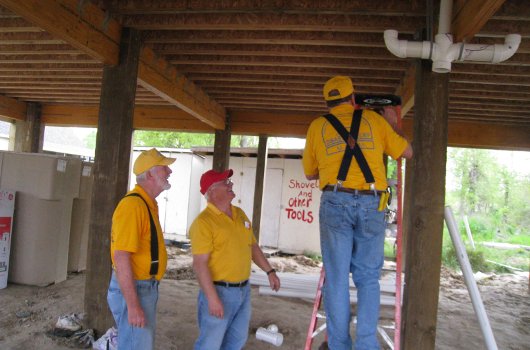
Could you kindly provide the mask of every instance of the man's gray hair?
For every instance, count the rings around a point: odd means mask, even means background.
[[[137,175],[136,178],[136,182],[139,183],[145,182],[147,179],[147,172],[151,169],[146,170],[146,171],[142,173]]]

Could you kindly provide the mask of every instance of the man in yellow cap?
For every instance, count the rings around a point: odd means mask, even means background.
[[[266,272],[271,289],[277,291],[280,287],[280,280],[264,255],[253,234],[251,223],[242,209],[231,204],[235,196],[230,178],[234,172],[230,169],[222,172],[210,170],[201,175],[200,190],[207,200],[207,206],[193,222],[189,229],[193,258],[193,267],[200,285],[197,308],[198,312],[199,336],[194,346],[194,350],[241,350],[247,341],[251,311],[249,279],[252,261]]]
[[[158,297],[158,285],[165,272],[167,263],[167,255],[159,219],[156,198],[161,192],[170,188],[168,178],[172,172],[169,167],[176,159],[166,157],[154,148],[140,154],[134,163],[133,172],[136,176],[136,186],[120,201],[113,214],[111,238],[111,256],[113,270],[107,296],[108,303],[118,329],[118,349],[123,350],[154,350],[156,321],[156,308]]]
[[[344,129],[343,135],[339,134],[328,115],[315,119],[308,129],[303,157],[303,166],[306,177],[311,180],[318,180],[322,193],[319,212],[321,248],[325,272],[325,282],[323,290],[329,348],[335,350],[352,350],[350,331],[351,312],[349,290],[349,277],[350,271],[357,290],[357,319],[355,343],[355,350],[380,349],[376,331],[379,314],[380,298],[379,278],[384,258],[384,234],[385,230],[384,211],[379,209],[382,195],[387,187],[385,167],[382,156],[386,154],[396,159],[400,157],[412,158],[412,147],[396,130],[396,114],[390,109],[385,109],[384,117],[371,110],[357,111],[358,134],[352,136],[349,130],[354,130],[354,88],[350,77],[336,76],[325,83],[323,90],[324,98],[330,112]],[[344,167],[342,160],[348,147],[352,154],[360,150],[370,171],[357,163],[357,157]],[[342,137],[349,134],[346,143]]]

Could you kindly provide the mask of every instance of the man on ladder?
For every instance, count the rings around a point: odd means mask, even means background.
[[[384,210],[387,198],[386,170],[383,161],[384,153],[395,159],[400,157],[411,158],[413,153],[410,144],[396,132],[395,114],[385,111],[385,118],[371,110],[355,110],[354,87],[349,77],[337,76],[325,82],[323,93],[330,113],[313,121],[308,129],[303,157],[304,171],[308,180],[319,180],[322,192],[319,215],[320,223],[321,248],[325,273],[325,281],[323,290],[329,348],[335,350],[352,350],[352,342],[349,330],[351,317],[349,286],[349,275],[350,271],[357,290],[357,321],[355,343],[355,350],[380,349],[377,337],[377,325],[379,316],[380,296],[379,279],[384,258],[384,241],[385,229]]]

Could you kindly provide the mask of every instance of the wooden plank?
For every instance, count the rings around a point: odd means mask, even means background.
[[[18,100],[0,95],[0,117],[9,119],[13,119],[22,121],[26,121],[26,111],[27,107],[26,103],[18,101]]]
[[[417,70],[415,95],[416,99],[414,126],[414,174],[412,174],[412,195],[409,212],[403,214],[410,215],[407,236],[404,300],[403,304],[402,349],[412,349],[433,350],[435,345],[441,262],[443,227],[443,214],[445,199],[445,178],[446,170],[448,87],[449,76],[432,72],[432,62],[420,60]]]
[[[111,231],[113,211],[119,201],[127,191],[130,167],[133,118],[139,55],[141,44],[140,35],[138,31],[131,29],[123,30],[120,52],[120,64],[113,67],[109,66],[104,69],[98,123],[98,130],[96,142],[94,181],[94,190],[92,194],[89,233],[88,254],[84,309],[87,315],[85,321],[89,328],[95,329],[98,334],[102,334],[114,323],[106,302],[106,296],[111,273],[110,244],[109,235]]]
[[[105,64],[114,65],[118,63],[118,56],[119,30],[106,32],[104,26],[105,14],[94,6],[86,6],[82,8],[82,14],[76,13],[77,2],[65,0],[26,0],[22,1],[16,0],[0,0],[0,4],[33,23],[44,29],[51,34],[60,38]],[[109,26],[116,28],[117,24],[111,23]],[[86,17],[90,17],[90,21],[85,20]]]

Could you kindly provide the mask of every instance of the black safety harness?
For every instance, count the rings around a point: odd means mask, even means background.
[[[377,194],[375,187],[375,180],[367,162],[358,143],[358,137],[363,111],[360,109],[356,109],[353,114],[349,133],[341,122],[332,114],[326,114],[324,116],[346,143],[346,147],[339,170],[337,177],[337,182],[335,185],[334,191],[341,187],[347,176],[351,163],[353,157],[354,157],[362,172],[366,182],[370,185],[370,190],[373,190],[375,195]]]

